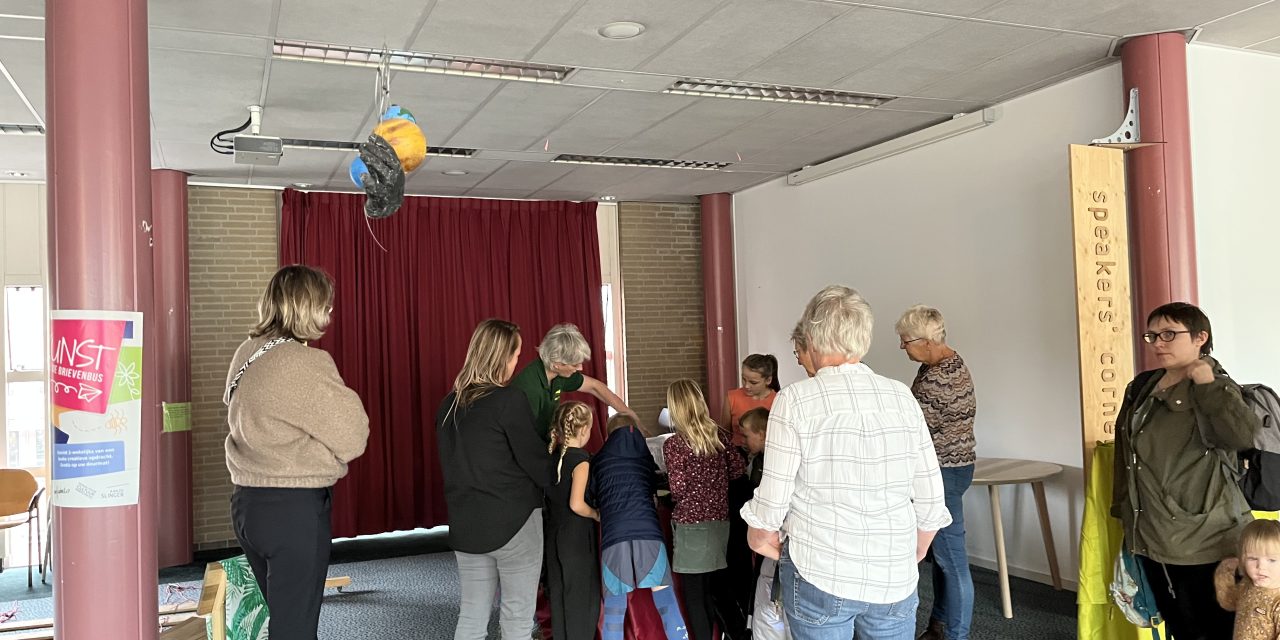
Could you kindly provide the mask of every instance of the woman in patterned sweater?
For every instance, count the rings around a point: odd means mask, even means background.
[[[931,546],[934,602],[928,629],[920,636],[920,640],[967,640],[972,619],[973,587],[965,546],[963,495],[972,482],[975,458],[974,424],[976,405],[973,381],[963,360],[947,343],[943,315],[935,308],[917,305],[907,310],[897,322],[896,330],[900,337],[900,346],[911,360],[921,364],[912,386],[912,392],[920,404],[930,431],[941,470],[947,508],[952,517],[952,524],[939,531]]]

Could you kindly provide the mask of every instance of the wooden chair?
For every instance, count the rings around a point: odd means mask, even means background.
[[[46,572],[40,526],[40,513],[39,504],[44,491],[30,472],[22,469],[0,469],[0,531],[20,526],[24,524],[28,526],[28,588],[33,587],[32,566],[38,564],[43,584],[46,580]],[[36,546],[37,554],[32,556],[31,549],[33,541]]]

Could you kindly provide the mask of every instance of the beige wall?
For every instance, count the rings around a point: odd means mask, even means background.
[[[620,262],[623,292],[628,400],[645,424],[655,424],[658,413],[665,404],[666,387],[674,380],[688,377],[707,387],[704,309],[701,263],[700,207],[694,204],[646,203],[623,202],[618,205]]]
[[[229,502],[231,487],[223,446],[226,433],[226,414],[222,399],[228,365],[235,350],[257,318],[257,297],[277,267],[278,225],[278,192],[266,190],[190,187],[189,196],[190,295],[193,422],[193,499],[194,537],[197,549],[225,548],[237,545],[230,523]]]

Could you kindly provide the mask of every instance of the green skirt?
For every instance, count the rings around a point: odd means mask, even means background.
[[[674,523],[674,547],[672,570],[677,573],[694,574],[711,572],[727,567],[726,551],[729,534],[729,521],[710,521],[690,524]]]

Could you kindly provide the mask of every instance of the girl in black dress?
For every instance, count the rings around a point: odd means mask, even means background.
[[[554,485],[547,490],[548,499],[547,522],[545,537],[545,558],[552,613],[552,626],[555,640],[591,640],[595,638],[600,614],[601,592],[597,524],[599,513],[584,501],[589,476],[590,456],[582,447],[589,439],[593,419],[591,409],[585,404],[577,401],[559,404],[553,418],[549,451],[558,455]]]

